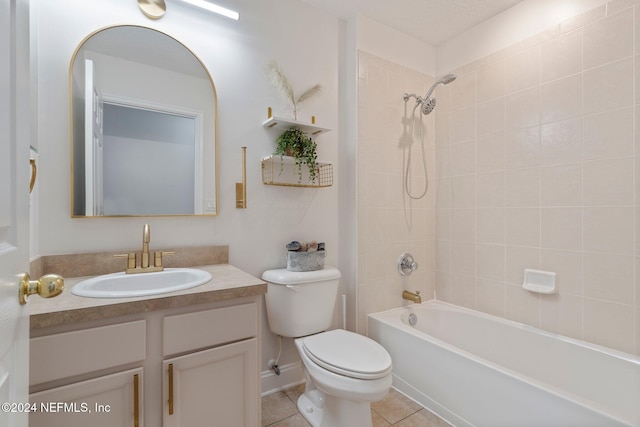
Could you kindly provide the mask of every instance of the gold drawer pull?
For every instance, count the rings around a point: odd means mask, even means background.
[[[168,369],[168,390],[169,396],[168,400],[169,410],[169,415],[173,415],[174,411],[174,399],[173,395],[174,389],[173,391],[174,386],[173,381],[173,364],[169,364]]]
[[[139,427],[139,375],[135,373],[134,378],[134,427]]]

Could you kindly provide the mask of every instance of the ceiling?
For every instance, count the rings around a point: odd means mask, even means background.
[[[335,15],[345,20],[356,15],[361,15],[379,22],[429,44],[435,46],[496,15],[513,6],[523,0],[301,0],[304,2]]]

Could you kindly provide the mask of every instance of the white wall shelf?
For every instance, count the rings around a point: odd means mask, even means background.
[[[293,127],[298,128],[302,130],[311,136],[316,136],[327,132],[331,130],[329,129],[320,127],[312,123],[288,119],[272,116],[262,123],[265,128],[271,128],[280,130],[284,131]]]

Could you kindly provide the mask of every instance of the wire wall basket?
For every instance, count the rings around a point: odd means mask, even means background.
[[[299,187],[316,188],[328,187],[333,185],[333,165],[330,163],[318,162],[318,166],[315,177],[311,177],[308,166],[304,164],[299,168],[295,162],[295,158],[289,156],[269,155],[262,160],[262,176],[263,184],[269,185]]]

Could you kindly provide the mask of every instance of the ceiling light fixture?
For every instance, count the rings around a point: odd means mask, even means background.
[[[144,15],[151,19],[160,19],[166,12],[166,5],[164,0],[138,0],[139,9],[140,8]]]
[[[234,20],[239,20],[239,13],[234,11],[217,5],[203,0],[181,0],[183,1],[197,7],[203,8],[204,9],[224,16]]]

